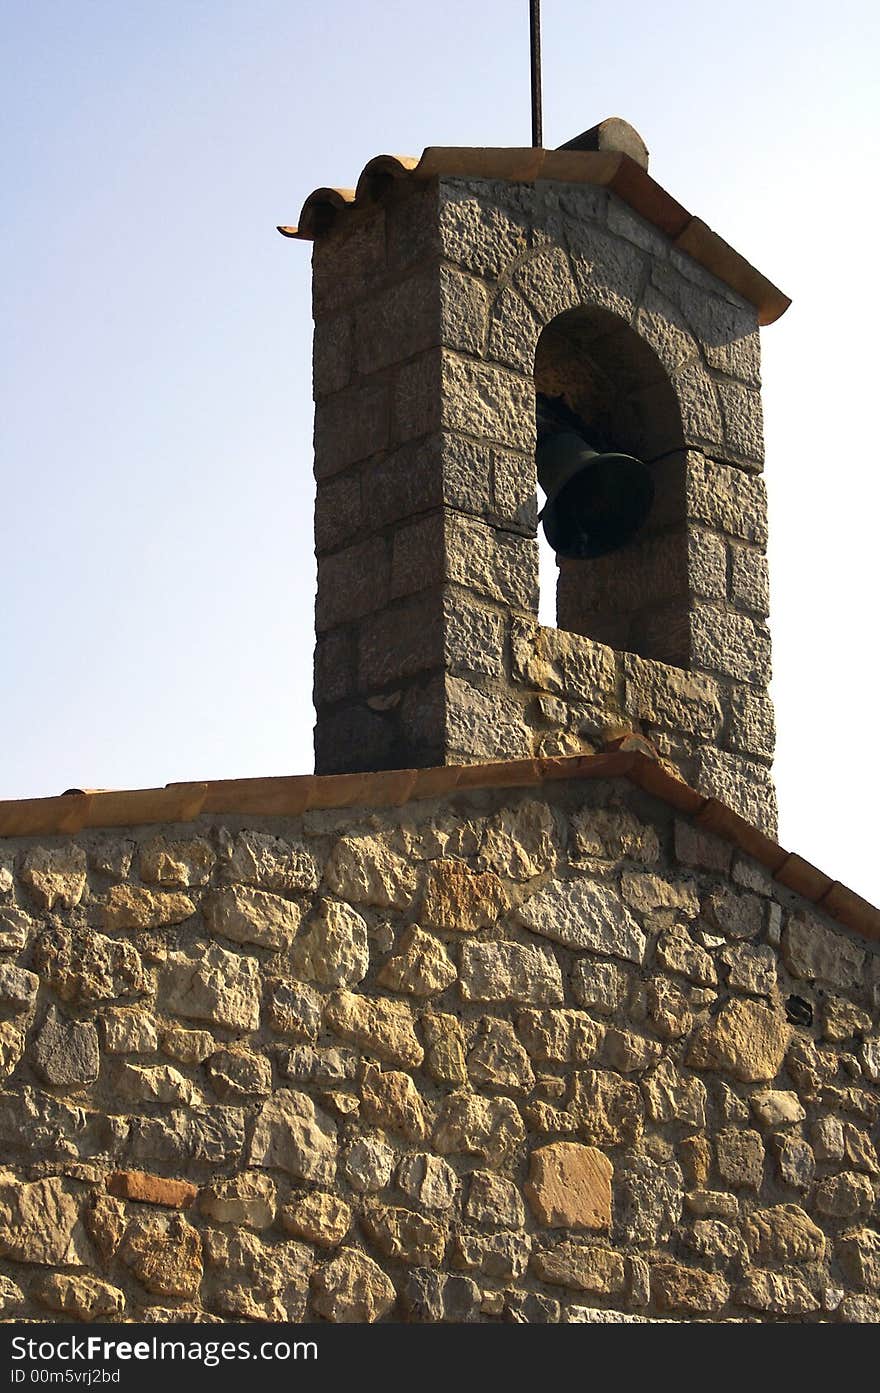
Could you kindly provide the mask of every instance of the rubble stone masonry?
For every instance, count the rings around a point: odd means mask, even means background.
[[[756,863],[628,784],[567,780],[543,788],[476,790],[392,809],[309,812],[298,818],[202,818],[192,823],[0,842],[0,1141],[0,1307],[5,1318],[105,1320],[553,1321],[730,1320],[873,1321],[880,1319],[880,1162],[880,963],[874,948],[783,889]]]

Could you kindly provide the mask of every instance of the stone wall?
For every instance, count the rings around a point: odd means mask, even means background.
[[[773,713],[767,693],[770,665],[758,334],[755,311],[606,191],[592,187],[446,179],[424,186],[395,187],[383,200],[343,215],[314,245],[316,550],[318,557],[315,678],[316,768],[319,773],[450,764],[599,748],[604,730],[623,721],[646,729],[686,779],[773,833],[777,811],[772,783]],[[561,325],[542,386],[568,381],[578,409],[589,416],[585,383],[605,382],[589,400],[608,415],[614,446],[651,462],[658,498],[643,537],[600,562],[566,562],[560,572],[557,631],[538,628],[535,449],[536,351],[548,326]]]
[[[880,964],[873,949],[777,886],[761,867],[624,783],[569,781],[537,789],[476,791],[383,811],[314,812],[295,819],[230,819],[0,842],[0,1139],[0,1303],[5,1318],[488,1321],[666,1320],[880,1320],[877,1133],[880,1116]]]

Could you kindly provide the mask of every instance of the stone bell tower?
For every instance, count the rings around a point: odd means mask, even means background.
[[[355,191],[320,189],[307,200],[296,236],[313,240],[317,596],[315,680],[317,772],[328,773],[593,752],[624,729],[640,732],[690,782],[771,833],[775,827],[766,540],[758,328],[785,311],[787,298],[650,178],[633,131],[626,149],[430,149],[417,161],[382,156],[367,165]],[[654,506],[637,536],[609,556],[560,562],[556,629],[537,624],[536,393],[562,402],[614,449],[646,462],[654,479]]]

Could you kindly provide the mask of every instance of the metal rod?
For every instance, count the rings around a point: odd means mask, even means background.
[[[530,0],[530,36],[531,82],[532,146],[536,148],[541,147],[543,142],[542,119],[541,56],[540,0]]]

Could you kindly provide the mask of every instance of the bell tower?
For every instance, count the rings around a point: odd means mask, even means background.
[[[315,670],[316,770],[328,773],[595,752],[625,729],[641,734],[690,782],[767,831],[775,830],[770,662],[758,327],[777,318],[790,302],[758,272],[650,178],[643,144],[633,129],[614,121],[620,149],[428,149],[418,161],[382,156],[367,164],[355,191],[322,189],[309,196],[293,236],[313,240],[314,361],[317,590]],[[549,495],[543,519],[559,553],[556,629],[538,625],[537,472]]]

